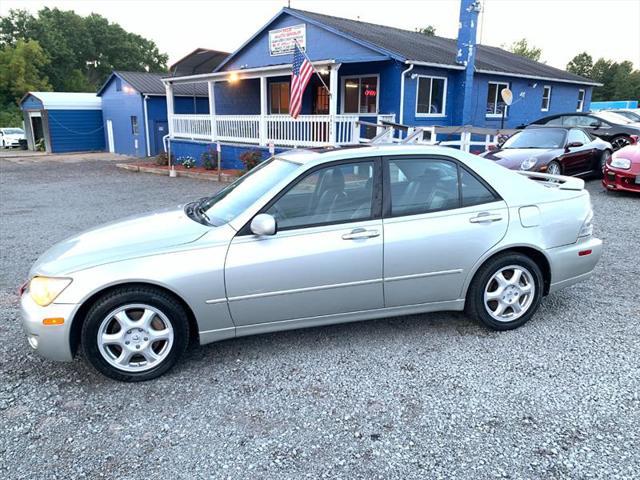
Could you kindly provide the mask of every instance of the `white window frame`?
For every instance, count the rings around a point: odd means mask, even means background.
[[[416,82],[416,90],[415,113],[415,118],[439,118],[446,117],[446,109],[447,97],[448,81],[447,77],[438,76],[430,75],[417,75]],[[433,90],[433,79],[445,80],[444,81],[443,99],[442,106],[442,113],[418,113],[418,100],[420,79],[427,78],[431,80],[430,90],[429,105],[431,105],[431,101]]]
[[[579,89],[578,92],[578,103],[576,111],[579,112],[583,112],[584,108],[584,104],[586,93],[585,89]]]
[[[487,86],[487,96],[489,91],[489,86],[493,84],[497,86],[496,93],[496,97],[494,101],[494,110],[498,110],[497,109],[498,100],[502,98],[500,97],[501,93],[500,93],[503,88],[510,88],[509,82],[488,81]],[[502,118],[502,113],[485,113],[486,118]],[[505,113],[504,111],[505,118],[508,117],[509,111],[509,106],[505,104]]]
[[[341,82],[341,110],[342,114],[348,115],[369,116],[375,116],[379,115],[380,82],[380,74],[360,74],[356,75],[343,76]],[[348,113],[344,111],[345,93],[345,85],[347,80],[367,78],[370,78],[375,76],[376,80],[376,113],[358,113],[348,112]],[[361,82],[359,82],[358,95],[358,110],[360,110],[360,96]]]
[[[550,107],[552,91],[552,86],[550,85],[544,85],[543,88],[542,100],[541,109],[542,112],[546,112],[549,111]],[[548,89],[547,105],[546,108],[544,107],[545,93]]]

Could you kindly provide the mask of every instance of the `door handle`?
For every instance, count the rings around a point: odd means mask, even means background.
[[[342,235],[342,239],[347,240],[353,240],[371,238],[378,237],[380,234],[378,230],[368,230],[364,228],[357,228],[348,233]]]
[[[474,217],[473,217],[468,220],[472,223],[487,223],[494,222],[502,220],[502,216],[498,214],[491,214],[487,212],[483,212]]]

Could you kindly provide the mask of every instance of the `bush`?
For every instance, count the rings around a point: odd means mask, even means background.
[[[163,152],[156,156],[154,161],[156,165],[161,166],[168,166],[169,164],[169,157],[167,153]],[[172,153],[171,157],[172,161],[172,164],[175,163],[175,157]]]
[[[257,150],[253,150],[244,152],[240,155],[240,159],[244,166],[246,171],[249,171],[254,168],[259,164],[262,159],[262,155],[261,151]]]
[[[193,157],[189,156],[178,157],[178,161],[185,169],[189,169],[194,167],[195,165],[195,160]]]
[[[210,146],[201,154],[201,161],[204,169],[209,170],[217,170],[218,152],[214,148]]]

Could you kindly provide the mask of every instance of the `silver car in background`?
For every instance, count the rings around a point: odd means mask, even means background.
[[[268,160],[214,196],[178,208],[135,217],[89,230],[55,245],[36,261],[20,296],[24,327],[31,347],[51,360],[71,360],[80,344],[92,365],[106,376],[125,381],[149,380],[166,372],[185,350],[191,338],[203,344],[239,336],[408,314],[446,310],[464,311],[491,329],[506,330],[521,326],[533,316],[543,296],[588,278],[601,255],[602,242],[592,236],[592,207],[582,179],[511,171],[479,157],[444,147],[399,145],[289,152]]]

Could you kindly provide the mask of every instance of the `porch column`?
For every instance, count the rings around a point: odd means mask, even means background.
[[[263,146],[267,144],[267,122],[268,108],[267,85],[267,76],[260,76],[260,111],[259,134],[259,144]]]
[[[342,64],[335,64],[330,66],[329,91],[330,89],[329,108],[330,121],[329,136],[329,141],[331,145],[335,145],[337,136],[337,120],[336,116],[338,115],[338,71],[341,65]]]
[[[174,106],[173,87],[171,83],[165,83],[167,109],[168,129],[170,138],[174,138],[173,137],[174,130],[173,125]]]
[[[217,140],[217,125],[216,120],[215,97],[215,81],[208,81],[208,95],[210,116],[211,130],[211,141],[214,142]]]

